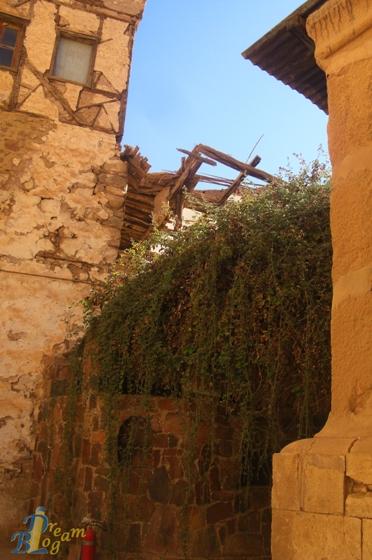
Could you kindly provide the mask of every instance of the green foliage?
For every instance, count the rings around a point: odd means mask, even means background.
[[[240,203],[229,203],[222,209],[212,209],[194,226],[171,235],[158,233],[125,253],[105,285],[95,290],[85,304],[86,317],[91,336],[96,340],[99,369],[97,388],[109,397],[119,393],[180,396],[225,407],[228,413],[239,414],[243,422],[242,452],[247,473],[268,466],[272,454],[291,440],[312,435],[324,422],[329,409],[330,387],[330,355],[329,332],[331,296],[331,245],[329,223],[329,187],[324,167],[315,162],[297,174],[287,175],[287,180],[248,195]]]

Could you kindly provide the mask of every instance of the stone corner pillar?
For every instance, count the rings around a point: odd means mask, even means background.
[[[307,19],[307,32],[315,40],[317,62],[327,75],[329,115],[329,146],[333,169],[331,204],[331,222],[333,250],[332,363],[332,410],[325,427],[314,438],[293,443],[273,457],[273,497],[272,560],[318,560],[322,558],[342,560],[372,560],[372,0],[329,0]]]

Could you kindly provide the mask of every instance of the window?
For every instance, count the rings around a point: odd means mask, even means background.
[[[18,64],[20,50],[22,42],[23,30],[23,26],[4,19],[0,16],[0,67],[4,67],[10,69],[16,69]]]
[[[85,85],[90,85],[92,79],[94,55],[96,42],[93,40],[77,37],[70,35],[59,35],[57,39],[51,75],[56,78]]]

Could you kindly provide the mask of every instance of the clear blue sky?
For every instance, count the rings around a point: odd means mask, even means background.
[[[178,169],[181,155],[176,151],[177,147],[192,149],[196,143],[205,143],[245,160],[259,137],[265,135],[256,151],[262,157],[261,168],[274,173],[295,153],[301,153],[307,161],[314,159],[320,144],[327,149],[326,130],[327,116],[309,101],[241,57],[240,53],[300,5],[300,0],[148,0],[144,15],[136,36],[130,83],[124,142],[133,145],[139,145],[143,155],[149,158],[153,171]],[[205,168],[206,172],[213,172],[213,168]]]

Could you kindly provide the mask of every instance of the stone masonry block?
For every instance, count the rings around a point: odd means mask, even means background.
[[[372,518],[372,492],[364,493],[360,492],[351,494],[347,497],[345,507],[346,505],[346,515],[355,517],[368,518]]]
[[[300,458],[299,454],[284,454],[280,453],[273,456],[273,478],[272,505],[273,509],[300,510],[301,481]]]
[[[362,549],[363,557],[362,555],[363,560],[372,560],[372,520],[364,519],[362,522]]]
[[[372,457],[372,437],[362,437],[356,441],[355,442],[350,451],[351,454],[370,454]]]
[[[347,476],[357,481],[367,484],[372,485],[372,453],[351,453],[346,456],[346,472]]]
[[[361,560],[361,519],[332,515],[323,515],[300,512],[274,510],[272,525],[272,560]]]
[[[309,454],[303,457],[303,509],[308,512],[321,513],[329,513],[344,514],[345,474],[345,456]]]
[[[308,438],[308,439],[297,440],[293,442],[292,442],[286,446],[280,451],[281,455],[286,454],[303,454],[309,452],[314,443],[315,440],[311,438],[312,439]]]
[[[312,439],[313,443],[309,452],[312,454],[329,455],[343,455],[347,454],[355,442],[355,438],[331,437],[316,437]]]

